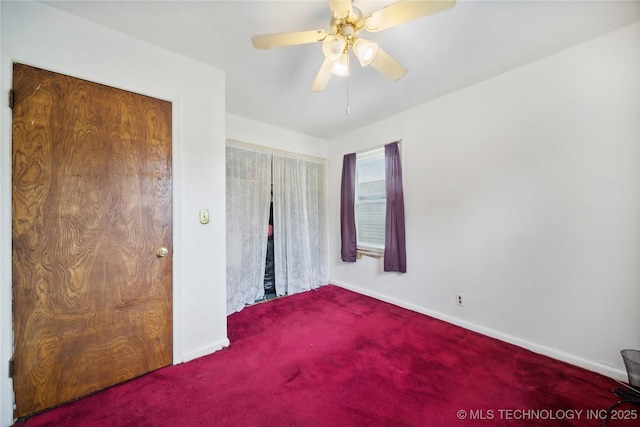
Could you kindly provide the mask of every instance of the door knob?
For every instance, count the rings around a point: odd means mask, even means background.
[[[156,255],[159,257],[164,257],[168,255],[168,249],[165,247],[161,247],[156,251]]]

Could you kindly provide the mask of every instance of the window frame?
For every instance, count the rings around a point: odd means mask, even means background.
[[[384,254],[386,218],[386,172],[385,147],[383,146],[366,150],[356,154],[356,179],[354,203],[354,210],[356,226],[356,233],[357,239],[356,246],[358,254],[369,254],[377,257]],[[381,245],[372,244],[372,242],[361,241],[360,224],[360,205],[365,204],[369,204],[380,203],[376,200],[360,201],[360,178],[361,168],[359,167],[361,162],[369,161],[375,159],[379,159],[383,162],[382,173],[382,178],[384,193],[384,214],[381,226],[382,230],[383,241]]]

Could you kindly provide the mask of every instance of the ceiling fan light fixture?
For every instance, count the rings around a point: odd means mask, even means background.
[[[335,35],[329,35],[324,39],[322,47],[323,52],[327,60],[334,61],[334,62],[340,59],[341,55],[343,55],[347,42],[345,37],[340,34]]]
[[[353,6],[353,0],[328,0],[331,13],[330,20],[330,31],[320,30],[311,30],[269,34],[254,36],[251,41],[256,49],[267,49],[275,47],[307,44],[317,42],[322,42],[324,61],[312,85],[312,91],[319,92],[324,90],[332,75],[349,76],[350,72],[349,57],[352,48],[362,67],[370,66],[390,81],[397,81],[407,74],[407,69],[375,43],[367,40],[358,38],[358,34],[363,30],[375,32],[391,28],[453,7],[457,0],[439,0],[435,1],[419,0],[397,0],[365,16],[359,8]]]
[[[349,57],[348,53],[345,53],[340,56],[338,60],[334,62],[333,66],[331,68],[331,73],[338,76],[345,76],[343,77],[349,76]]]
[[[364,67],[370,64],[376,56],[378,49],[378,45],[375,43],[364,39],[358,38],[353,45],[353,50],[361,65]]]

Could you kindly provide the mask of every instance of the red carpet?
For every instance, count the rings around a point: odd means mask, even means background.
[[[611,379],[448,324],[440,321],[333,286],[326,286],[319,289],[253,306],[228,317],[230,348],[191,362],[162,369],[88,397],[35,416],[20,425],[34,426],[409,426],[601,426],[601,414],[616,400],[610,391],[618,385]],[[618,408],[617,415],[635,420],[611,420],[607,426],[639,426],[640,408],[625,404]]]

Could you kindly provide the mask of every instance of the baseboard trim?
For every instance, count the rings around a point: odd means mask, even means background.
[[[195,359],[211,354],[224,348],[229,346],[230,342],[228,338],[224,339],[192,351],[183,354],[183,362],[188,362]]]
[[[523,339],[492,329],[488,328],[428,309],[375,292],[356,286],[333,280],[330,283],[343,288],[416,312],[429,316],[466,329],[524,348],[533,352],[580,367],[603,375],[621,381],[628,381],[626,371],[618,369],[603,363],[589,360]]]

